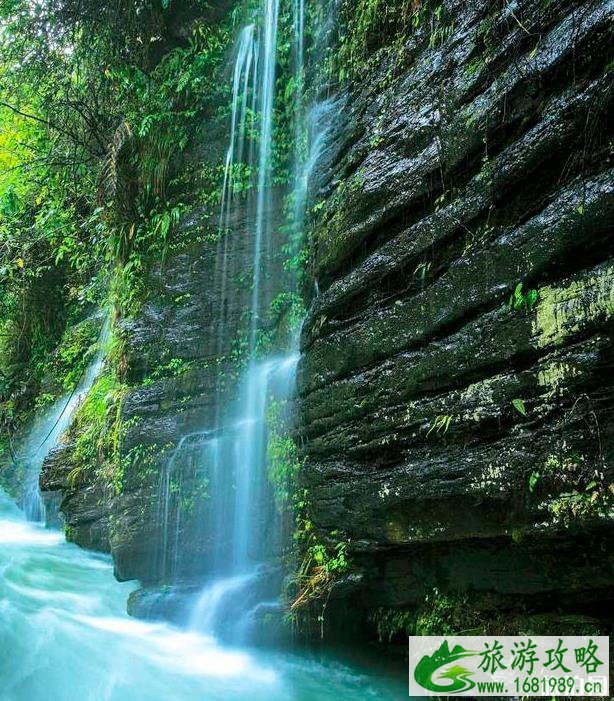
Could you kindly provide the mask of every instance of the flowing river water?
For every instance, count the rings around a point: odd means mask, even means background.
[[[62,533],[26,520],[25,515],[0,491],[0,700],[7,701],[202,701],[230,700],[309,701],[406,698],[404,686],[380,673],[372,674],[332,659],[324,660],[298,654],[222,646],[210,636],[164,624],[140,621],[126,615],[126,599],[134,585],[116,582],[109,559],[83,550],[66,542]]]

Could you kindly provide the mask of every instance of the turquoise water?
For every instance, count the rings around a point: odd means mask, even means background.
[[[62,534],[25,520],[21,511],[0,491],[0,700],[7,701],[210,701],[222,700],[313,701],[368,699],[373,701],[408,698],[404,682],[368,672],[333,660],[320,661],[296,654],[224,647],[206,635],[183,631],[166,624],[146,622],[131,618],[125,612],[125,602],[134,585],[115,581],[110,560],[66,543]]]

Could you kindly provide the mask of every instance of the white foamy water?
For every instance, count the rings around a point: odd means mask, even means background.
[[[379,680],[338,663],[322,663],[293,654],[224,647],[208,635],[130,618],[125,612],[125,601],[134,585],[115,581],[110,560],[65,542],[61,534],[26,520],[21,511],[0,491],[0,701],[219,701],[318,701],[405,698],[401,688],[391,682]]]

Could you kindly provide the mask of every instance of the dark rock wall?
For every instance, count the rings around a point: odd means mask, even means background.
[[[534,613],[554,610],[591,613],[597,602],[614,598],[612,527],[609,502],[613,469],[612,338],[614,311],[614,184],[611,168],[611,31],[614,2],[445,2],[440,17],[408,32],[401,59],[387,51],[386,40],[370,41],[371,60],[343,93],[327,155],[318,174],[318,205],[310,227],[311,270],[319,290],[304,326],[299,381],[299,429],[305,462],[302,480],[308,491],[312,521],[327,543],[347,539],[358,578],[337,591],[370,613],[379,608],[406,609],[422,604],[431,591],[496,595],[498,602]]]

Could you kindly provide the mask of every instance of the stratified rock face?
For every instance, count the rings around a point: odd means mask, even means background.
[[[305,460],[303,477],[315,526],[328,542],[348,539],[354,564],[364,575],[351,596],[368,609],[413,607],[435,588],[444,592],[490,592],[545,610],[582,608],[614,597],[612,523],[608,514],[613,467],[612,334],[614,315],[614,186],[609,155],[612,84],[607,69],[614,2],[539,2],[444,2],[438,17],[408,34],[403,67],[376,56],[340,99],[346,107],[337,117],[325,166],[318,172],[319,201],[311,228],[311,266],[319,290],[304,326],[299,382],[300,429]]]

